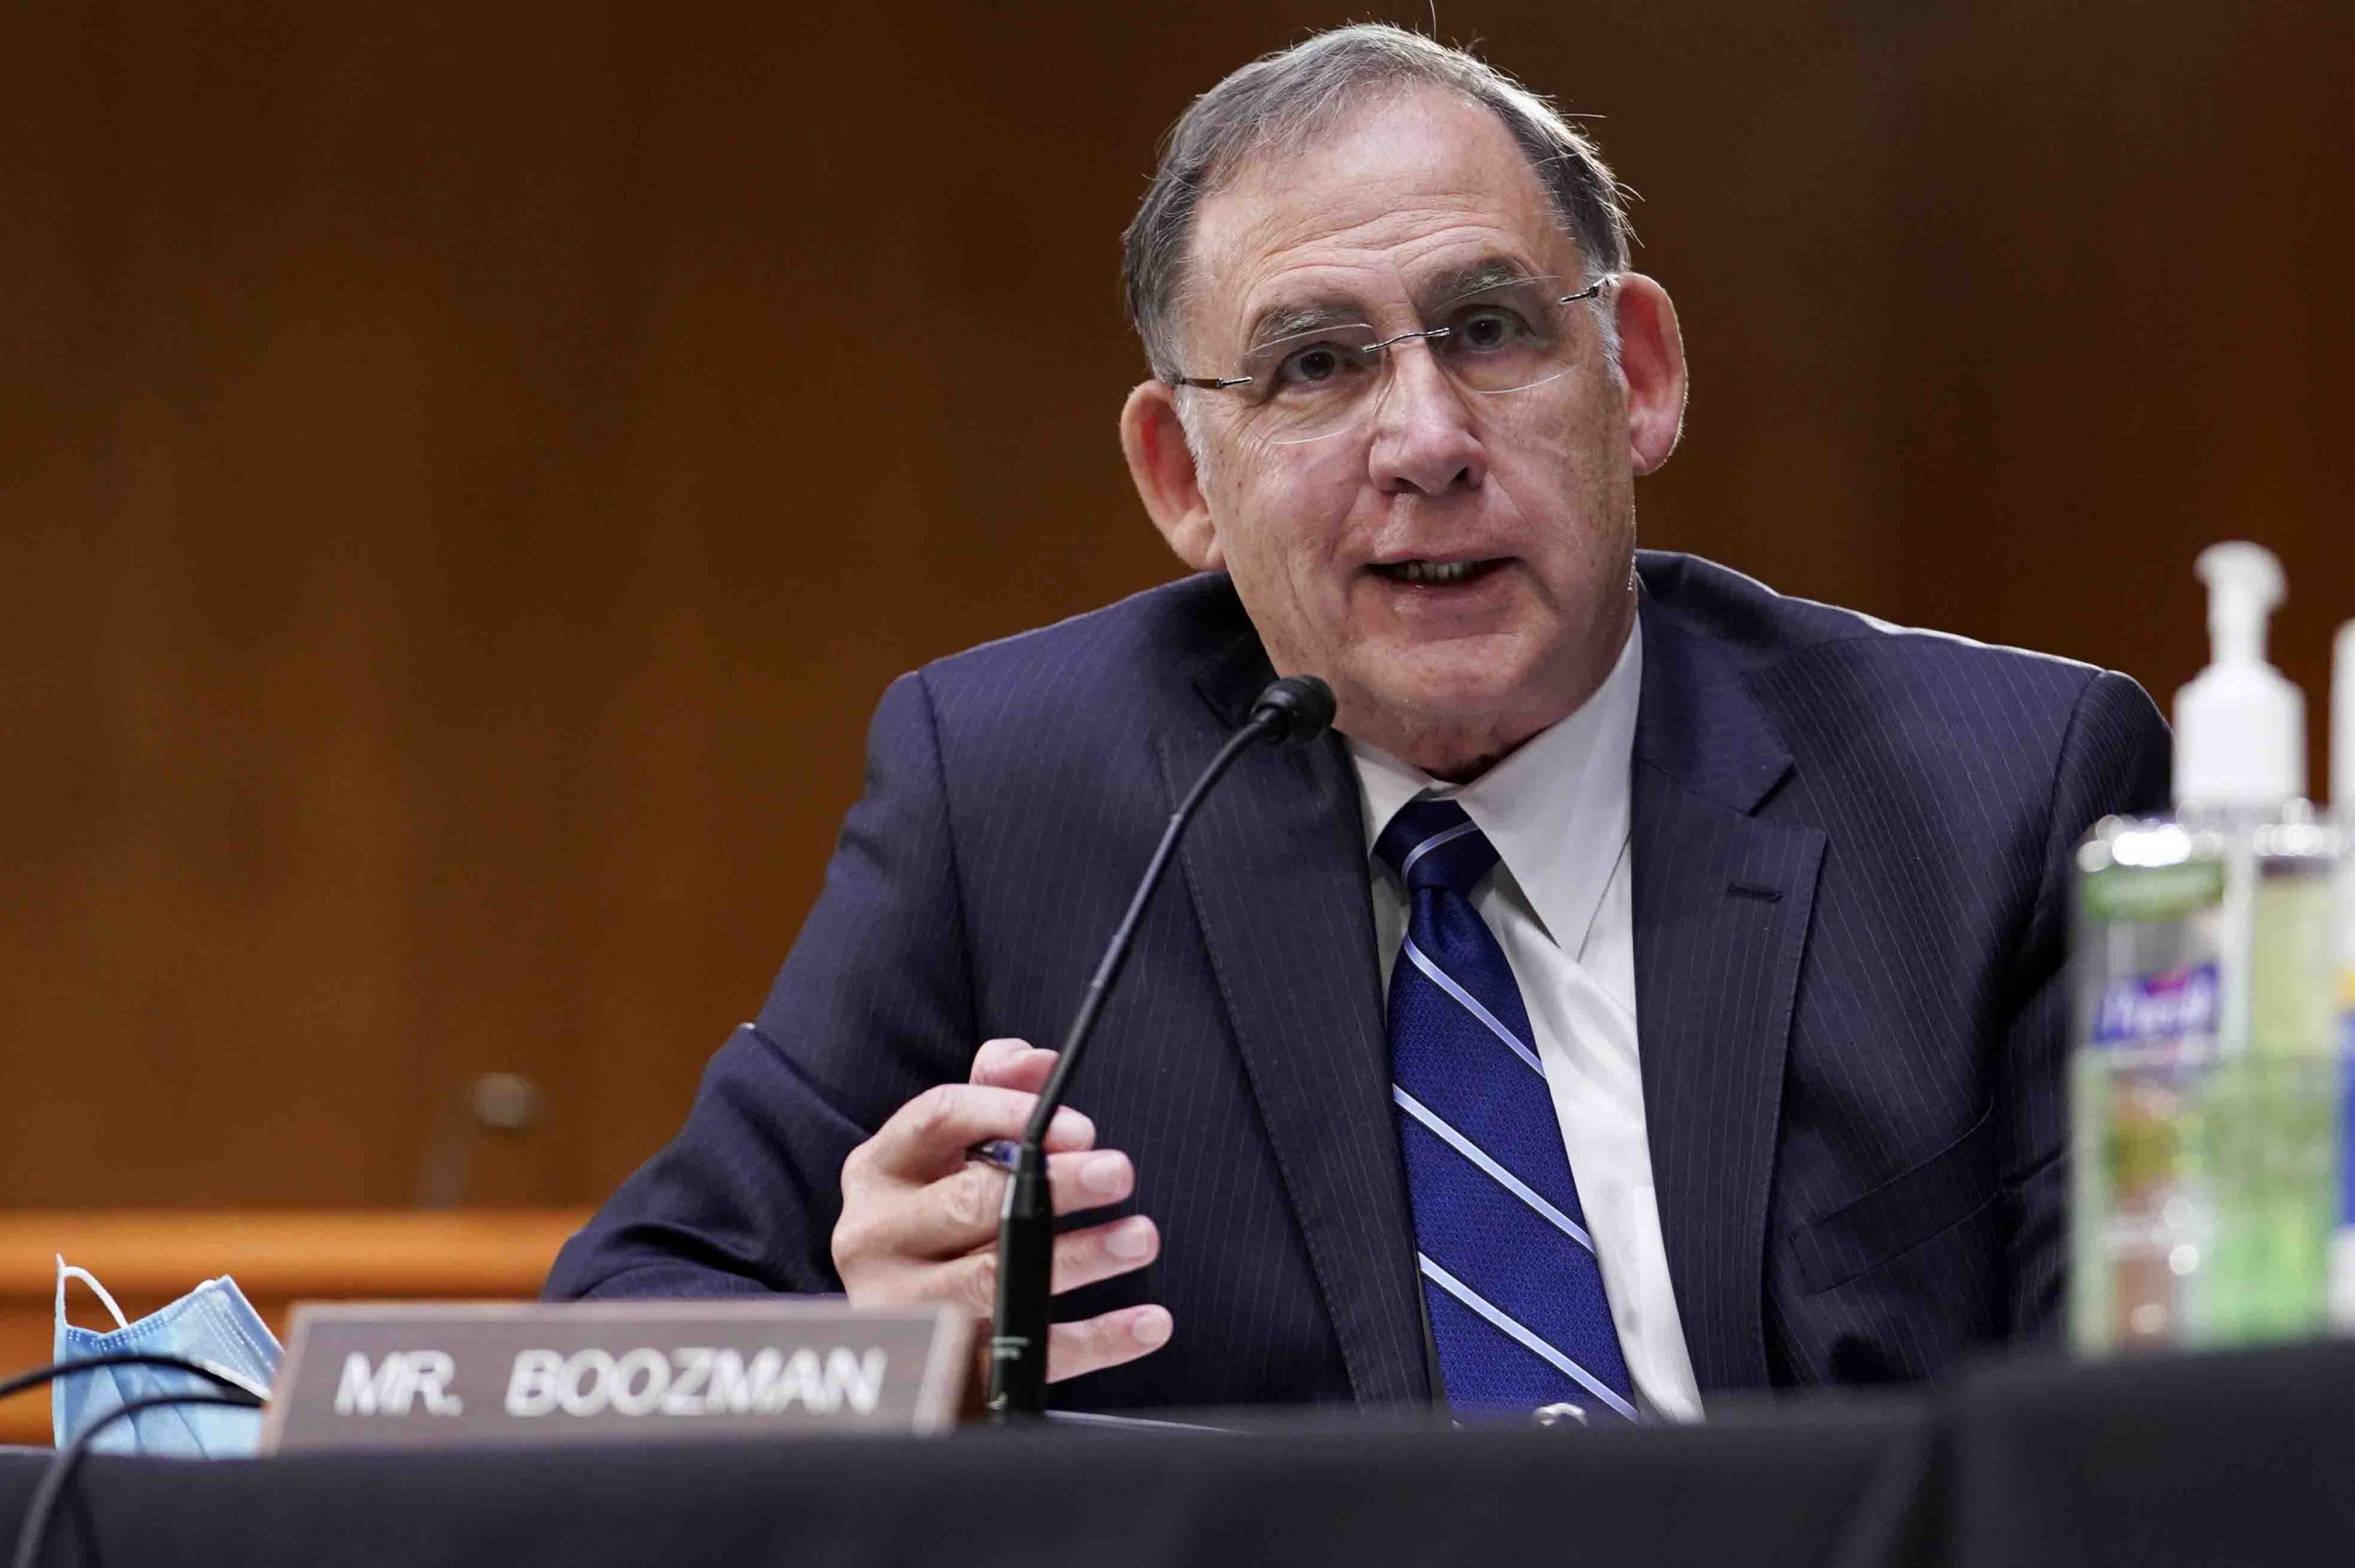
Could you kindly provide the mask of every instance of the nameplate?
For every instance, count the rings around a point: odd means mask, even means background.
[[[664,1441],[761,1435],[942,1432],[954,1425],[973,1357],[971,1320],[949,1308],[859,1311],[836,1299],[557,1303],[297,1303],[285,1357],[267,1411],[262,1451]]]

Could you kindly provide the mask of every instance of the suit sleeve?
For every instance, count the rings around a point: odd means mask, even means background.
[[[2029,1341],[2055,1339],[2061,1330],[2068,1247],[2069,1142],[2067,952],[2075,846],[2105,815],[2150,815],[2165,810],[2170,792],[2171,740],[2166,725],[2142,689],[2124,676],[2104,671],[2082,690],[2063,739],[2051,784],[2042,876],[2031,917],[2011,974],[2011,1008],[2003,1041],[2002,1158],[2004,1197],[2010,1209],[2009,1266],[2011,1337]]]
[[[683,1130],[625,1184],[557,1258],[545,1293],[552,1299],[840,1291],[829,1242],[841,1205],[839,1176],[844,1157],[902,1104],[932,1083],[963,1077],[978,1042],[946,784],[932,700],[920,672],[892,683],[869,728],[865,793],[846,818],[821,893],[757,1020],[740,1026],[711,1060]]]

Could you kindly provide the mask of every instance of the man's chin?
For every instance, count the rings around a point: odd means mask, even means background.
[[[1436,717],[1472,718],[1509,707],[1527,705],[1541,683],[1516,656],[1521,648],[1500,639],[1461,639],[1438,649],[1419,650],[1416,657],[1372,672],[1368,685],[1385,707]]]
[[[1531,686],[1492,662],[1474,667],[1419,668],[1408,675],[1384,671],[1357,684],[1357,701],[1345,701],[1338,725],[1346,733],[1411,760],[1414,753],[1431,742],[1483,737],[1509,745],[1522,738],[1507,733],[1522,727],[1534,731],[1553,721],[1531,704]]]

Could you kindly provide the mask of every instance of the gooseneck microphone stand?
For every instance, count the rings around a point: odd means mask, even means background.
[[[1336,706],[1329,686],[1313,676],[1295,676],[1275,681],[1257,698],[1247,722],[1224,745],[1173,813],[1157,847],[1086,990],[1017,1148],[1001,1219],[987,1409],[994,1423],[1005,1424],[1041,1416],[1045,1406],[1055,1220],[1042,1142],[1111,989],[1124,965],[1141,919],[1186,827],[1208,794],[1241,754],[1262,740],[1292,745],[1315,738],[1329,727]]]

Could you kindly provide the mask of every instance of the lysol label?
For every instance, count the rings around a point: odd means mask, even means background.
[[[2101,993],[2094,1019],[2093,1042],[2097,1045],[2157,1044],[2190,1036],[2211,1036],[2218,1028],[2220,991],[2218,967],[2213,962],[2195,967],[2112,980]]]

